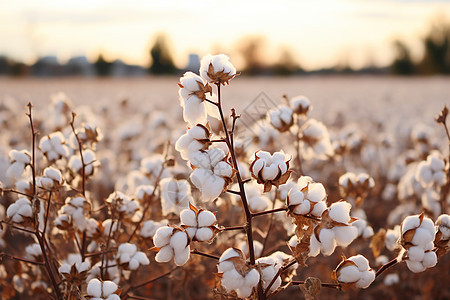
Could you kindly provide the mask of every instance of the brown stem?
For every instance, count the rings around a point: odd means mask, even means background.
[[[153,282],[165,277],[169,275],[173,272],[179,268],[180,267],[174,267],[174,268],[163,274],[157,277],[147,281],[134,285],[133,285],[124,293],[126,294],[131,291],[137,289]]]
[[[447,126],[446,120],[445,118],[442,122],[442,123],[444,127],[447,137],[449,149],[448,158],[448,162],[449,166],[446,173],[447,180],[446,184],[442,187],[441,194],[440,202],[442,207],[442,211],[443,213],[447,213],[447,201],[446,201],[448,194],[450,191],[450,134],[449,130]]]
[[[239,230],[245,230],[246,225],[245,227],[245,225],[240,225],[242,226],[237,226],[225,227],[221,228],[221,231]]]
[[[275,213],[276,212],[287,211],[287,207],[280,207],[282,208],[278,208],[265,211],[254,213],[252,213],[252,217],[255,217],[263,215]]]
[[[5,224],[12,227],[13,228],[20,231],[26,232],[30,234],[35,234],[35,231],[30,230],[22,227],[19,227],[11,223],[1,220],[0,219],[0,224]]]
[[[294,265],[297,261],[295,259],[293,260],[284,266],[279,269],[275,276],[274,276],[269,284],[264,291],[264,295],[268,295],[267,294],[270,290],[270,289],[276,280],[279,275],[285,270]]]
[[[195,249],[193,250],[191,250],[191,254],[194,254],[210,258],[217,260],[221,259],[220,258],[220,257],[213,255],[201,252]]]
[[[341,290],[341,286],[340,284],[330,283],[321,283],[322,288],[323,287],[336,289]],[[306,283],[303,281],[291,281],[291,284],[294,285],[300,285]]]
[[[220,105],[219,104],[211,100],[207,99],[204,100],[207,101],[207,102],[212,104],[216,106]]]
[[[25,193],[23,193],[19,191],[12,189],[1,189],[2,192],[9,192],[18,194],[26,197],[31,198],[33,197],[33,195],[29,195]]]
[[[393,259],[379,268],[376,272],[375,276],[377,277],[381,274],[386,270],[392,266],[398,263],[399,261],[398,262],[397,258],[395,258]]]
[[[240,192],[239,191],[229,190],[228,188],[227,192],[232,194],[239,195],[240,197]]]
[[[296,152],[296,156],[295,160],[298,170],[299,174],[297,175],[301,176],[303,175],[301,159],[301,150],[300,143],[301,129],[298,123],[298,117],[296,114],[296,119],[297,129],[295,143]]]
[[[46,232],[48,221],[50,211],[50,207],[52,195],[52,191],[50,191],[49,194],[48,198],[47,205],[46,213],[44,221],[44,226],[42,234],[43,238],[45,239]]]
[[[42,262],[32,261],[27,259],[16,257],[12,255],[11,255],[1,252],[0,255],[0,257],[6,257],[10,259],[23,262],[28,263],[35,265],[44,265],[44,262]]]
[[[236,171],[236,177],[239,187],[241,200],[243,205],[247,223],[245,229],[247,236],[248,246],[249,250],[250,264],[255,266],[255,256],[253,243],[252,224],[252,215],[248,206],[248,202],[246,196],[244,185],[239,170],[234,149],[231,142],[230,135],[228,131],[223,112],[221,102],[221,95],[220,82],[216,83],[218,94],[218,105],[217,105],[221,120],[223,129],[225,133],[226,137],[226,142],[230,153],[233,166]]]

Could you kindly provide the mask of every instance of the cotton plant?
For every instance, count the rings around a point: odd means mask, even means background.
[[[194,202],[191,193],[191,186],[187,180],[177,180],[170,178],[165,178],[160,182],[161,194],[161,199],[162,213],[165,217],[170,213],[180,214],[180,212],[189,207],[189,203]]]
[[[90,280],[87,286],[86,293],[90,300],[119,300],[121,299],[119,295],[120,293],[117,284],[111,281],[101,281],[96,278]]]
[[[58,212],[58,216],[54,222],[57,227],[64,230],[71,228],[71,226],[80,231],[84,231],[86,228],[88,223],[88,219],[87,217],[91,209],[91,202],[83,195],[79,194],[78,196],[74,197],[67,197],[64,204]]]
[[[37,186],[45,190],[52,190],[57,188],[61,186],[64,182],[63,177],[60,171],[57,169],[53,167],[46,167],[43,172],[43,176],[37,178],[36,182]]]
[[[446,163],[442,156],[437,151],[433,151],[430,155],[428,155],[426,160],[419,162],[415,173],[416,178],[421,184],[423,188],[428,188],[432,186],[440,187],[444,185],[447,181],[446,174]]]
[[[286,197],[286,204],[288,211],[294,215],[309,215],[317,217],[320,217],[327,208],[326,200],[327,196],[324,186],[320,183],[313,182],[312,178],[307,176],[301,176],[296,185],[290,189]]]
[[[69,160],[68,165],[73,174],[77,174],[82,175],[83,164],[84,161],[84,176],[88,177],[93,175],[96,168],[99,167],[100,163],[96,158],[95,152],[90,149],[87,149],[83,151],[83,162],[81,160],[80,155],[72,155]]]
[[[206,125],[198,124],[188,129],[187,132],[178,139],[175,145],[175,149],[179,152],[184,160],[189,160],[190,155],[198,151],[207,149],[211,143],[210,140],[212,134],[208,122]]]
[[[141,226],[139,234],[143,237],[146,238],[153,238],[156,232],[160,227],[166,226],[169,224],[169,220],[164,219],[160,221],[158,221],[148,220],[143,222],[142,226]]]
[[[42,137],[39,143],[39,148],[44,155],[48,160],[48,161],[53,162],[59,159],[63,158],[67,158],[71,155],[71,150],[66,144],[65,138],[62,132],[56,131],[46,136]]]
[[[77,254],[71,253],[62,263],[58,270],[62,274],[69,284],[75,284],[80,283],[84,281],[90,268],[90,261],[83,261],[81,255]]]
[[[158,252],[155,258],[156,262],[167,262],[173,259],[176,265],[179,266],[185,265],[190,256],[190,241],[189,234],[183,229],[179,227],[163,226],[158,229],[155,234],[153,238],[153,242],[155,246],[152,249]]]
[[[281,105],[277,107],[270,110],[267,114],[268,119],[271,125],[280,132],[285,132],[289,130],[293,124],[294,121],[293,116],[293,112],[291,108],[287,106],[283,105]]]
[[[309,119],[302,127],[301,145],[302,149],[302,157],[308,160],[315,158],[321,160],[326,160],[334,154],[328,130],[324,124],[314,119]]]
[[[258,183],[264,185],[264,192],[267,192],[271,190],[273,185],[277,187],[282,184],[286,183],[292,171],[289,170],[289,160],[284,152],[276,152],[272,154],[268,152],[264,151],[257,151],[254,155],[255,157],[253,161],[250,166],[252,177],[256,179]]]
[[[106,203],[110,205],[115,210],[123,217],[129,219],[131,219],[136,212],[139,208],[139,203],[133,198],[118,191],[116,191],[109,195],[110,196],[106,199]]]
[[[181,227],[185,229],[188,234],[191,241],[207,242],[212,240],[219,230],[219,229],[216,225],[217,220],[215,214],[207,210],[199,209],[192,205],[187,209],[183,210],[180,214]]]
[[[256,263],[260,266],[260,273],[262,285],[264,291],[275,277],[276,279],[270,288],[270,291],[275,291],[281,286],[282,280],[278,272],[282,266],[278,261],[278,260],[274,258],[269,256],[270,257],[264,257],[257,259]]]
[[[426,217],[422,214],[409,216],[401,223],[401,244],[405,252],[403,256],[409,269],[415,273],[423,272],[428,268],[434,267],[437,262],[437,258],[436,254],[433,250],[434,248],[435,226],[432,220]]]
[[[31,155],[28,151],[24,150],[20,151],[16,150],[11,150],[9,153],[10,165],[6,171],[6,177],[10,178],[14,180],[19,179],[22,175],[24,173],[25,169],[31,162]]]
[[[351,201],[356,200],[357,205],[361,205],[364,200],[375,185],[375,181],[370,175],[366,173],[362,173],[356,174],[352,172],[347,172],[339,177],[339,187],[341,196]]]
[[[28,223],[32,222],[33,214],[33,210],[31,205],[31,201],[27,198],[22,196],[20,196],[16,201],[9,206],[6,212],[7,219],[8,218],[10,218],[12,222],[20,224],[21,223]]]
[[[228,293],[235,291],[238,297],[243,298],[249,297],[260,280],[261,276],[257,270],[246,265],[244,254],[238,249],[230,248],[225,250],[219,259],[218,266],[217,264],[219,278],[222,285]]]
[[[332,276],[334,280],[338,282],[343,288],[345,290],[351,287],[360,288],[364,289],[370,286],[370,284],[374,281],[376,276],[375,271],[371,269],[369,265],[369,261],[363,256],[358,254],[358,255],[346,258],[341,262],[333,272]]]
[[[130,270],[137,270],[140,265],[148,265],[150,262],[145,253],[141,251],[138,251],[136,244],[126,243],[121,243],[118,248],[116,257],[117,263],[125,269]]]

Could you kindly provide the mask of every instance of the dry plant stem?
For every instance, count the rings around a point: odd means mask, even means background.
[[[282,208],[278,208],[265,211],[254,213],[252,213],[252,217],[255,217],[268,214],[272,214],[276,212],[287,211],[287,208],[285,207],[280,207]]]
[[[268,295],[267,294],[279,275],[285,270],[292,266],[296,263],[296,260],[294,259],[286,265],[279,269],[275,276],[274,276],[269,284],[264,291],[264,295]]]
[[[341,286],[340,284],[330,283],[321,283],[322,288],[323,287],[336,289],[341,290]],[[306,283],[303,281],[292,281],[291,284],[294,285],[300,285]]]
[[[50,191],[49,194],[47,202],[47,206],[45,218],[44,222],[44,226],[42,234],[43,238],[45,239],[46,232],[49,216],[50,211],[50,207],[52,195],[52,191]]]
[[[379,268],[376,272],[375,276],[377,277],[381,274],[386,270],[399,262],[397,259],[398,258],[395,258],[393,259]]]
[[[39,226],[35,223],[35,229],[34,233],[39,243],[42,253],[44,261],[44,265],[46,270],[54,288],[58,300],[59,299],[64,299],[59,289],[56,278],[52,271],[47,254],[47,250],[44,241],[44,237],[40,234],[39,230]],[[30,165],[32,170],[33,185],[32,187],[33,197],[33,201],[40,201],[37,197],[36,180],[36,169],[35,162],[36,152],[35,154],[36,148],[36,138],[37,134],[35,130],[32,115],[32,105],[30,101],[27,106],[28,107],[28,111],[27,115],[29,119],[32,136],[32,156]],[[47,249],[50,251],[50,248]]]
[[[166,164],[169,150],[168,152],[169,144],[171,143],[166,143],[166,147],[165,151],[164,158],[161,168],[155,180],[154,187],[152,194],[150,196],[151,201],[146,202],[143,210],[142,215],[135,227],[133,231],[128,240],[128,244],[130,242],[139,229],[145,217],[145,215],[148,210],[149,209],[155,195],[158,186],[161,179],[162,174],[164,170],[164,165]]]
[[[440,200],[442,208],[442,212],[444,213],[448,213],[447,210],[447,201],[446,201],[448,194],[450,191],[450,165],[447,170],[447,181],[445,185],[443,187],[441,193],[441,198]],[[448,163],[450,164],[450,134],[449,130],[447,126],[446,120],[443,120],[442,124],[445,130],[447,137],[449,149],[448,158]]]
[[[179,268],[180,267],[175,267],[173,268],[167,272],[157,277],[147,281],[134,285],[129,286],[127,290],[125,290],[124,294],[125,294],[123,298],[124,300],[132,297],[133,296],[127,294],[132,291],[142,287],[146,285],[154,282],[169,275],[173,272]]]
[[[262,244],[263,246],[261,252],[261,257],[265,256],[264,255],[264,251],[266,250],[267,242],[269,235],[273,227],[273,224],[274,214],[271,214],[270,217],[269,221],[269,225]],[[272,209],[273,211],[275,204],[276,200],[276,196],[272,203]]]
[[[105,254],[107,254],[107,251],[109,247],[109,244],[111,239],[112,231],[114,225],[115,219],[114,221],[115,209],[112,213],[111,220],[111,225],[109,230],[106,244],[106,248],[107,250],[103,251],[102,252],[100,269],[101,279],[104,280],[104,266]]]
[[[14,193],[30,198],[32,198],[32,195],[29,195],[25,193],[23,193],[19,191],[12,189],[2,189],[3,192],[7,192]]]
[[[234,149],[231,142],[230,135],[228,131],[223,112],[221,102],[221,86],[220,82],[216,84],[218,93],[218,103],[217,105],[221,120],[222,124],[226,137],[226,141],[231,157],[234,168],[237,172],[236,173],[236,178],[238,182],[240,193],[240,195],[244,209],[247,224],[245,229],[247,236],[249,252],[250,262],[251,265],[255,265],[255,256],[253,243],[252,226],[252,215],[249,209],[243,182],[240,174],[236,158]]]
[[[217,260],[221,259],[220,258],[220,257],[213,255],[201,252],[195,249],[191,251],[191,254],[194,254],[210,258]]]
[[[0,253],[0,257],[5,257],[10,259],[27,263],[35,265],[44,265],[44,262],[40,262],[28,260],[23,258],[15,257],[15,256],[4,253]]]
[[[296,153],[297,151],[295,160],[298,170],[299,174],[297,175],[301,176],[303,175],[301,159],[301,155],[300,142],[301,129],[298,123],[298,115],[296,118],[297,129],[295,143]]]
[[[241,225],[243,226],[237,226],[225,227],[221,228],[221,231],[225,231],[238,230],[245,230],[245,225]]]
[[[22,227],[19,227],[11,223],[1,220],[0,223],[1,224],[5,224],[12,227],[13,228],[20,231],[26,232],[30,234],[35,234],[35,231],[30,230]]]

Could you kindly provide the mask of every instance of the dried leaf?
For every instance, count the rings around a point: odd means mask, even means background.
[[[370,247],[372,250],[373,255],[376,259],[379,256],[385,245],[386,231],[384,228],[381,228],[372,238],[370,243]]]

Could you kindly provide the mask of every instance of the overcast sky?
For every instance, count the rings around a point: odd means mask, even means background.
[[[36,1],[24,0],[0,0],[0,53],[31,63],[39,56],[56,54],[62,62],[73,56],[84,55],[94,60],[101,51],[108,58],[120,58],[129,63],[148,65],[148,50],[156,34],[164,31],[170,38],[172,52],[178,65],[182,67],[186,64],[188,54],[194,52],[203,55],[212,51],[228,53],[239,66],[239,58],[235,49],[242,37],[250,35],[265,36],[267,60],[276,60],[276,53],[282,47],[287,47],[295,53],[301,65],[308,69],[328,66],[347,61],[354,67],[360,67],[371,61],[379,65],[387,64],[392,58],[392,41],[396,38],[402,38],[412,46],[416,54],[420,53],[420,39],[426,32],[432,20],[441,14],[450,19],[450,1],[390,0],[237,0],[220,1],[210,0],[191,1],[181,0],[91,0],[87,1],[57,0]]]

